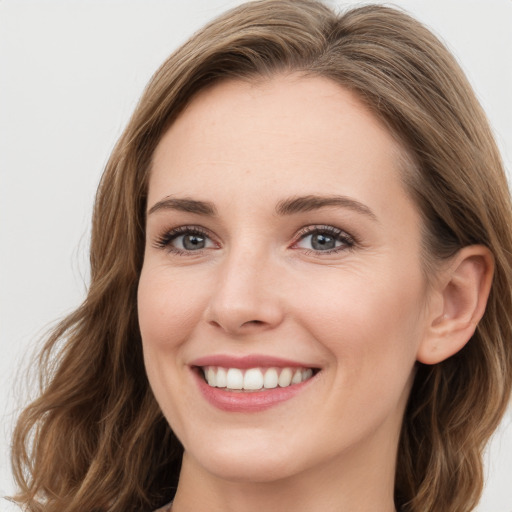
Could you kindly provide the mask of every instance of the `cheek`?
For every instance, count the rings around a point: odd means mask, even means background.
[[[330,388],[333,392],[328,397],[325,404],[326,417],[331,418],[332,422],[343,426],[337,435],[359,439],[372,432],[376,432],[383,425],[392,425],[392,431],[399,430],[413,379],[417,348],[421,335],[421,328],[418,319],[418,289],[411,291],[415,287],[392,286],[391,281],[374,279],[358,279],[353,281],[346,278],[344,288],[333,287],[330,294],[326,290],[317,296],[314,307],[307,312],[308,329],[330,354],[330,365],[335,371],[328,372]],[[346,421],[348,417],[357,421]]]
[[[376,381],[382,382],[399,380],[403,383],[408,379],[415,362],[417,349],[423,333],[422,306],[425,291],[421,275],[411,276],[411,271],[407,272],[407,281],[399,277],[389,278],[394,273],[371,274],[340,272],[337,279],[326,280],[321,286],[317,285],[313,288],[304,282],[296,302],[302,305],[296,316],[313,337],[326,348],[335,364],[341,368],[340,374],[345,380],[344,385],[354,386],[375,385]]]
[[[182,412],[189,410],[183,407],[183,402],[190,404],[189,390],[183,384],[187,369],[183,355],[186,344],[202,315],[204,300],[200,287],[192,285],[196,281],[182,278],[159,265],[148,265],[142,269],[138,290],[138,315],[143,347],[144,362],[148,378],[155,397],[168,421],[180,439],[180,434],[184,432]]]
[[[138,312],[140,328],[145,349],[162,350],[172,350],[181,345],[194,328],[203,312],[205,303],[207,299],[204,289],[197,284],[198,280],[183,278],[157,268],[143,268],[138,289]]]

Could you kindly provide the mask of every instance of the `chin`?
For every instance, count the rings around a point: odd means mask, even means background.
[[[223,460],[222,463],[204,465],[205,470],[219,478],[228,481],[240,483],[269,483],[284,480],[296,474],[295,468],[287,467],[286,463],[277,465],[271,461],[267,461],[264,457],[259,460]]]
[[[221,479],[236,482],[259,483],[267,483],[284,479],[300,472],[300,462],[291,449],[288,454],[284,449],[276,449],[275,445],[261,447],[261,444],[251,444],[245,441],[244,446],[234,443],[228,443],[224,446],[216,444],[215,449],[200,450],[196,453],[186,450],[184,460],[189,459],[209,473]]]

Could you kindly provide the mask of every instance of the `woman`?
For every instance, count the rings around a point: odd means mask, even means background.
[[[481,450],[503,415],[511,390],[511,210],[505,175],[486,120],[458,65],[432,34],[408,16],[388,8],[369,6],[338,16],[314,1],[264,1],[244,5],[210,24],[170,57],[154,76],[108,164],[96,199],[91,250],[91,286],[85,303],[53,332],[42,358],[47,379],[42,395],[21,415],[14,437],[13,460],[22,501],[31,510],[152,510],[174,499],[164,510],[297,510],[468,511],[476,506],[482,487]],[[56,357],[56,345],[64,338],[66,343]]]

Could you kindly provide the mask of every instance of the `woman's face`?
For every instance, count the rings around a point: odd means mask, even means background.
[[[420,215],[401,183],[399,165],[400,148],[385,127],[350,93],[327,79],[280,76],[261,83],[227,81],[199,94],[169,129],[155,151],[149,186],[146,251],[139,287],[138,305],[146,368],[151,387],[171,427],[183,444],[190,465],[223,478],[250,481],[276,480],[316,468],[348,468],[363,464],[373,468],[390,467],[392,480],[397,441],[417,353],[428,325],[427,288],[420,261]]]

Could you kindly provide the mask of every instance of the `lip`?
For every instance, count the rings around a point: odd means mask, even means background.
[[[295,368],[299,367],[316,368],[307,363],[299,362],[287,359],[263,355],[254,354],[243,356],[234,356],[218,354],[202,357],[194,360],[190,363],[190,367],[218,366],[226,368],[231,368],[246,369],[260,367],[288,367]]]
[[[287,401],[299,394],[315,379],[315,375],[306,381],[283,388],[266,389],[259,391],[244,392],[232,391],[228,391],[223,388],[215,388],[209,386],[200,374],[201,370],[196,367],[193,371],[195,380],[204,398],[213,406],[224,411],[231,412],[238,412],[247,413],[263,411]]]
[[[218,366],[226,368],[234,368],[245,369],[259,367],[289,367],[293,368],[302,367],[319,369],[310,365],[295,361],[262,355],[251,355],[240,357],[224,355],[212,355],[199,358],[190,363],[191,370],[197,385],[202,395],[209,403],[218,409],[229,412],[252,413],[263,411],[288,401],[305,390],[316,378],[317,374],[303,382],[282,388],[264,389],[257,391],[246,392],[228,391],[224,388],[218,388],[209,386],[203,377],[201,367],[208,366]]]

